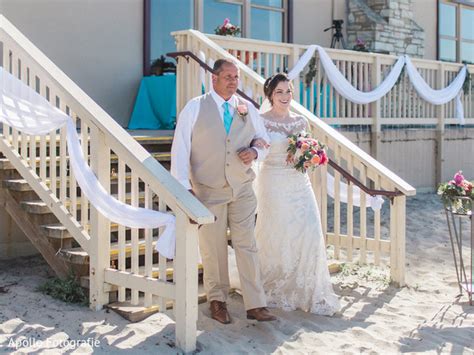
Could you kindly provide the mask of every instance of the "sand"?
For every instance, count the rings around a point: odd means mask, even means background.
[[[199,305],[198,336],[198,352],[203,354],[244,353],[260,354],[273,353],[318,354],[393,353],[410,352],[415,353],[474,354],[474,306],[469,306],[467,296],[457,297],[459,293],[442,205],[435,194],[423,194],[407,199],[407,286],[399,289],[387,284],[389,270],[385,267],[348,265],[341,274],[333,275],[335,290],[341,298],[342,308],[340,314],[333,317],[324,317],[298,311],[290,312],[273,310],[280,320],[269,323],[258,323],[246,320],[241,296],[234,294],[229,297],[229,309],[234,321],[229,325],[221,325],[209,318],[208,305]],[[152,315],[142,322],[131,324],[114,313],[105,311],[93,312],[85,307],[66,304],[39,293],[35,289],[47,279],[50,271],[40,256],[0,262],[0,286],[11,284],[5,293],[0,293],[0,353],[20,352],[63,353],[146,353],[175,354],[179,352],[174,343],[173,312]]]

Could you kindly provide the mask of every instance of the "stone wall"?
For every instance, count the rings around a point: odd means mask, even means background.
[[[368,49],[373,52],[378,52],[396,55],[407,54],[412,57],[423,57],[424,53],[424,31],[413,19],[412,0],[347,0],[348,10],[348,23],[347,28],[348,44],[347,46],[350,50],[356,43],[357,39],[364,41]]]

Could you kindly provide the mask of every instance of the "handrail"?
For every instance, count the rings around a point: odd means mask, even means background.
[[[215,74],[213,69],[193,53],[190,51],[183,51],[179,52],[172,52],[165,54],[168,56],[176,60],[178,59],[176,58],[181,56],[184,57],[189,63],[189,57],[190,57],[198,63],[201,67],[207,71],[208,71],[213,74]],[[242,97],[249,101],[251,101],[258,110],[260,106],[260,105],[254,101],[247,95],[242,91],[239,89],[237,89],[237,93]]]
[[[202,203],[193,196],[176,180],[170,175],[166,169],[162,166],[108,114],[62,71],[41,51],[10,22],[0,13],[0,28],[6,36],[10,37],[13,42],[33,59],[41,70],[44,70],[61,91],[65,97],[77,102],[82,112],[78,112],[79,116],[83,113],[92,119],[90,123],[104,133],[106,142],[116,154],[122,154],[127,156],[126,164],[133,168],[139,168],[142,174],[141,179],[150,185],[156,193],[160,193],[169,207],[181,209],[190,219],[200,224],[213,223],[214,217]]]
[[[346,180],[360,188],[364,192],[372,196],[378,195],[385,196],[391,198],[403,195],[402,191],[394,191],[378,190],[369,188],[348,172],[336,163],[336,162],[329,158],[328,164],[333,168],[339,172]],[[177,60],[177,58],[182,57],[186,59],[189,63],[189,58],[191,58],[197,62],[203,69],[210,72],[214,74],[214,70],[208,65],[193,53],[190,51],[182,51],[180,52],[173,52],[167,53],[167,57],[168,56]],[[237,93],[244,98],[249,101],[258,109],[260,108],[260,105],[251,98],[241,91],[242,90],[237,89]]]

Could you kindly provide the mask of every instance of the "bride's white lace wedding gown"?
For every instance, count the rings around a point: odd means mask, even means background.
[[[264,120],[271,143],[269,154],[260,167],[257,182],[257,212],[256,235],[262,279],[269,306],[289,310],[299,309],[321,315],[333,315],[340,307],[339,301],[333,290],[328,269],[326,250],[322,230],[319,211],[308,175],[296,170],[293,166],[286,163],[288,142],[287,135],[306,129],[306,120],[302,117],[296,117],[293,122],[285,124],[269,120],[267,116]]]

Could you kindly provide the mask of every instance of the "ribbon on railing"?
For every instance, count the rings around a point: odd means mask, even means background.
[[[70,162],[75,177],[81,191],[95,208],[106,218],[121,225],[132,228],[153,228],[166,227],[156,245],[156,251],[168,258],[174,258],[175,252],[175,217],[170,214],[143,208],[130,206],[118,200],[109,194],[101,184],[84,158],[74,122],[62,111],[52,105],[43,97],[31,88],[0,67],[1,104],[0,121],[22,132],[32,135],[45,135],[66,125],[67,129],[67,144]]]
[[[310,45],[303,55],[300,58],[288,75],[291,80],[297,78],[301,72],[306,66],[317,51],[322,65],[329,80],[337,92],[349,101],[359,104],[367,104],[378,100],[387,94],[393,87],[399,78],[404,65],[406,65],[407,73],[412,84],[420,96],[426,101],[432,104],[437,105],[445,104],[456,97],[456,114],[462,126],[464,123],[464,114],[461,100],[462,88],[467,72],[467,67],[464,66],[450,85],[445,88],[438,90],[432,89],[418,72],[407,55],[400,56],[390,72],[379,86],[373,90],[368,92],[361,91],[355,88],[344,76],[335,65],[332,60],[323,47],[316,45]]]
[[[385,200],[379,195],[372,196],[370,195],[366,195],[367,200],[366,207],[371,207],[373,211],[380,210]],[[348,190],[348,185],[342,181],[340,181],[339,188],[339,201],[347,204],[349,195]],[[335,195],[335,178],[331,174],[327,173],[327,191],[328,195],[334,199]],[[361,195],[360,189],[357,185],[352,188],[352,206],[360,207]]]

